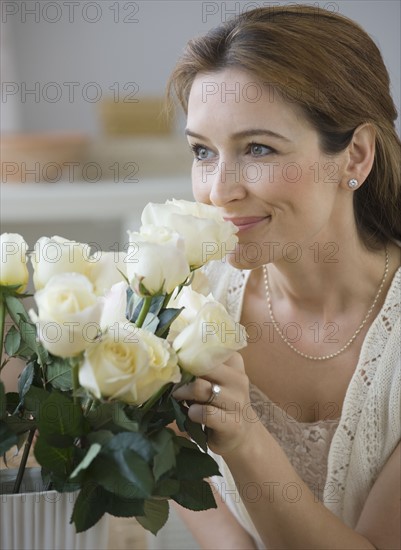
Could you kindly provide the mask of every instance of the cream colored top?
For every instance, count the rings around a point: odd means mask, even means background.
[[[384,465],[401,438],[401,317],[400,313],[401,295],[401,267],[396,272],[381,310],[369,329],[362,346],[358,363],[345,395],[341,418],[336,420],[322,420],[312,423],[296,422],[293,411],[285,411],[271,402],[268,397],[253,384],[250,388],[250,401],[255,420],[259,418],[283,449],[295,470],[319,500],[351,527],[355,526],[371,488]],[[238,270],[224,262],[212,262],[205,267],[215,298],[223,303],[235,320],[239,322],[246,281],[251,271]],[[243,499],[261,499],[261,489],[253,482],[237,489],[228,467],[220,456],[211,453],[219,465],[223,477],[214,477],[212,481],[239,522],[254,538],[259,548],[264,546],[245,508]],[[272,496],[278,489],[289,500],[299,498],[298,488],[290,484],[286,487],[275,487],[272,482],[267,488]],[[249,420],[252,421],[252,413],[248,412]]]
[[[323,500],[323,494],[327,473],[327,459],[332,439],[339,423],[339,419],[333,420],[320,420],[311,423],[305,422],[298,422],[290,413],[296,413],[296,407],[284,409],[277,406],[261,391],[255,385],[250,386],[250,400],[258,418],[259,418],[283,449],[297,473],[308,486],[314,494],[316,499]],[[297,498],[297,489],[289,487],[286,491],[289,500]]]

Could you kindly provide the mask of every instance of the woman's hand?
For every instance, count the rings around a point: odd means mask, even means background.
[[[242,357],[238,352],[234,352],[230,358],[206,376],[197,378],[194,382],[181,387],[172,394],[178,400],[184,400],[192,403],[189,407],[189,416],[191,420],[205,425],[208,429],[208,446],[214,452],[221,455],[233,451],[245,443],[255,423],[248,421],[244,409],[250,407],[249,388],[249,381],[245,371]],[[213,395],[212,384],[217,384],[220,388],[220,393],[213,398],[212,402],[207,403]]]

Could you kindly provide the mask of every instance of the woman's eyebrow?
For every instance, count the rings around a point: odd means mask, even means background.
[[[245,130],[232,134],[231,139],[240,139],[245,137],[249,137],[258,135],[262,135],[279,139],[286,142],[290,142],[290,140],[282,135],[272,131],[264,129],[248,129],[250,130]],[[192,131],[187,127],[184,134],[198,139],[207,140],[205,137]]]

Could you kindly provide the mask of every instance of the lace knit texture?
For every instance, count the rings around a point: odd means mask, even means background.
[[[284,450],[293,467],[319,500],[351,527],[355,526],[373,483],[401,438],[400,418],[401,414],[401,370],[400,339],[401,267],[395,275],[381,311],[370,327],[363,344],[357,366],[347,390],[340,419],[305,423],[297,422],[274,404],[253,384],[250,389],[250,400],[262,422]],[[227,263],[210,262],[205,268],[215,298],[223,303],[235,320],[239,322],[246,282],[250,272],[235,269]],[[212,478],[228,505],[241,524],[255,539],[259,548],[264,548],[248,514],[228,468],[220,457],[213,454],[219,465],[224,478]]]
[[[322,501],[327,472],[327,462],[330,445],[339,421],[335,420],[321,420],[311,423],[298,421],[290,416],[289,412],[277,406],[262,392],[255,386],[250,384],[250,400],[258,418],[273,436],[283,449],[292,465],[300,477],[308,486],[314,494],[315,498]],[[297,498],[295,494],[288,498]]]

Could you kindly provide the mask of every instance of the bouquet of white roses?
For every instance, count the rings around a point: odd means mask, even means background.
[[[28,439],[15,489],[21,481],[30,444],[37,432],[34,453],[47,486],[61,492],[79,491],[71,520],[79,532],[91,528],[106,512],[116,516],[135,517],[147,529],[156,534],[168,517],[168,499],[173,499],[189,509],[201,510],[216,506],[206,478],[219,473],[216,464],[207,453],[207,437],[201,426],[188,419],[186,404],[177,402],[171,392],[178,385],[205,374],[246,344],[244,331],[211,296],[201,292],[203,274],[197,270],[208,261],[222,258],[236,243],[235,226],[221,218],[213,207],[174,199],[162,205],[149,203],[143,211],[141,231],[129,233],[129,248],[124,252],[92,252],[88,245],[56,237],[39,239],[31,255],[37,310],[27,312],[22,303],[28,279],[26,242],[19,234],[1,235],[0,320],[1,349],[5,351],[1,369],[13,357],[23,358],[26,365],[19,379],[18,393],[6,393],[0,382],[0,452],[4,453],[15,445],[19,447]],[[194,440],[178,436],[167,426],[173,421]],[[6,313],[13,323],[4,338]]]

